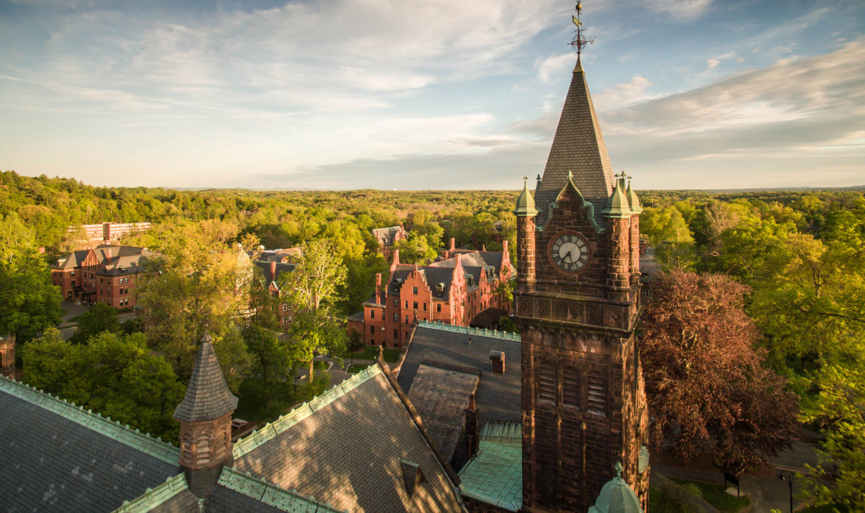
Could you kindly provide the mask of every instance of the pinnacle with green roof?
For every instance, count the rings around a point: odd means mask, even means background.
[[[224,377],[212,344],[212,339],[209,334],[205,333],[195,362],[193,371],[185,397],[175,410],[174,418],[181,422],[197,422],[217,419],[232,412],[236,409],[238,400],[230,391]]]
[[[528,188],[527,181],[528,177],[524,177],[524,188],[516,203],[516,207],[513,213],[518,216],[523,217],[532,217],[538,214],[538,210],[535,206],[534,198]]]
[[[628,218],[633,213],[630,208],[626,188],[624,173],[622,173],[622,176],[618,177],[617,182],[612,194],[607,201],[606,208],[601,212],[605,217],[612,218]]]
[[[643,210],[641,206],[640,202],[636,194],[632,188],[631,185],[630,177],[628,177],[627,196],[628,202],[631,210],[633,214],[640,214]]]

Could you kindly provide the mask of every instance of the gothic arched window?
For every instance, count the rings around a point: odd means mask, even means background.
[[[599,371],[591,371],[587,377],[587,411],[595,415],[606,416],[606,380]]]
[[[538,373],[538,398],[539,402],[552,404],[556,404],[556,370],[554,366],[548,363],[540,363]]]
[[[563,367],[562,382],[563,406],[579,408],[580,402],[580,376],[578,370],[572,367]]]
[[[227,443],[226,434],[224,429],[219,431],[216,439],[215,454],[216,459],[218,460],[225,456],[226,452]]]

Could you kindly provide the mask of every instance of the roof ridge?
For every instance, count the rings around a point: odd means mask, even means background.
[[[163,483],[153,488],[147,488],[143,494],[131,501],[125,500],[121,506],[111,513],[143,513],[148,512],[163,504],[185,490],[188,490],[188,485],[184,472],[175,476],[170,477]]]
[[[338,512],[339,510],[332,508],[330,504],[323,504],[315,500],[312,496],[304,497],[295,490],[286,490],[273,483],[269,483],[265,478],[256,478],[250,472],[244,473],[240,472],[231,467],[225,466],[222,470],[218,481],[219,485],[285,512],[298,513],[304,512],[313,513],[321,513]]]
[[[248,436],[237,441],[233,446],[233,456],[236,460],[265,443],[273,439],[299,422],[309,417],[321,409],[382,372],[379,366],[373,365],[354,376],[298,407],[274,421],[253,432]]]
[[[124,426],[110,418],[83,408],[51,394],[12,379],[0,376],[0,392],[4,392],[44,409],[139,451],[171,464],[177,464],[180,458],[180,450],[176,447],[158,437],[154,438],[147,434],[135,429],[130,428],[128,424]]]
[[[469,327],[456,326],[439,322],[431,322],[422,320],[418,322],[418,327],[422,327],[426,328],[459,333],[490,338],[496,338],[506,340],[521,341],[521,334],[495,330],[484,329]]]

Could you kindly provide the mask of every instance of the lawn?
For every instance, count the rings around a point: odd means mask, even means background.
[[[362,351],[354,353],[354,359],[359,360],[370,360],[374,361],[377,357],[378,353],[378,347],[368,346]],[[400,350],[395,348],[385,348],[383,354],[385,362],[390,363],[396,363],[399,357]],[[347,354],[342,357],[346,361],[351,361],[351,354]]]
[[[63,322],[67,323],[76,323],[80,321],[84,314],[80,314],[82,315],[75,316],[71,318],[66,321]]]
[[[362,371],[370,366],[370,364],[353,364],[348,367],[347,372],[349,373],[356,374]]]
[[[703,499],[723,513],[735,513],[751,505],[751,499],[747,496],[737,497],[727,494],[717,483],[710,483],[691,481],[680,479],[673,479],[673,481],[681,485],[693,484],[699,489]]]

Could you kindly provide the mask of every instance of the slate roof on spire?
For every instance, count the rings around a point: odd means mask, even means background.
[[[174,418],[183,422],[192,422],[216,419],[236,410],[238,399],[230,391],[223,375],[212,344],[210,336],[206,334],[202,341],[195,363],[193,373],[184,399],[175,411]]]
[[[615,183],[611,164],[590,94],[582,66],[577,62],[543,176],[534,199],[539,210],[538,225],[542,226],[548,214],[548,206],[555,201],[557,195],[567,183],[569,170],[574,174],[574,183],[586,200],[598,206],[605,205],[607,199],[611,194]]]

